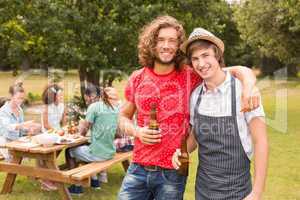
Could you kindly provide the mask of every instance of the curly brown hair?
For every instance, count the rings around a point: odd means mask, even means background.
[[[139,38],[138,49],[138,53],[139,63],[143,66],[151,67],[152,68],[154,67],[155,55],[155,49],[157,42],[157,37],[160,30],[160,29],[165,28],[172,27],[176,29],[178,33],[178,48],[175,59],[175,67],[177,70],[180,69],[180,65],[184,58],[182,54],[179,49],[179,46],[184,42],[185,38],[185,32],[181,23],[180,23],[173,17],[166,15],[162,16],[160,16],[155,19],[151,22],[145,26],[143,28],[140,34]]]

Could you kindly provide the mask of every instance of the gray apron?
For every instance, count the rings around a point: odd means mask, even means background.
[[[203,91],[203,87],[201,90],[195,106],[194,115],[194,124],[195,136],[198,143],[198,149],[199,163],[197,171],[196,184],[196,200],[240,200],[247,196],[251,192],[252,188],[250,170],[250,161],[245,153],[241,143],[237,124],[235,79],[231,76],[231,116],[225,116],[217,117],[205,116],[198,113],[198,108],[200,104]]]

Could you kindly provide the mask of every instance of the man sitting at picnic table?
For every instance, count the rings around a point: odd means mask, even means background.
[[[77,164],[76,161],[91,162],[97,162],[112,159],[116,151],[115,147],[113,143],[115,136],[116,130],[117,118],[119,111],[119,99],[116,90],[113,88],[106,88],[99,91],[100,96],[100,100],[93,103],[89,105],[87,111],[86,115],[85,120],[80,121],[79,128],[80,134],[85,136],[90,128],[91,134],[91,140],[89,145],[84,145],[74,148],[68,149],[66,153],[66,157],[67,163],[71,169],[76,167]],[[82,194],[82,187],[77,185],[71,185],[69,188],[69,192],[72,194]],[[100,188],[100,183],[96,174],[91,178],[91,188]]]

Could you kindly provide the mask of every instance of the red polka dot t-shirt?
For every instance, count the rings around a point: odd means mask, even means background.
[[[200,77],[188,66],[185,66],[185,68],[179,71],[175,70],[168,74],[164,75],[157,75],[151,68],[145,67],[139,70],[133,72],[129,79],[128,83],[125,89],[125,98],[136,105],[137,110],[136,117],[138,126],[142,127],[146,127],[149,125],[150,109],[153,102],[157,105],[157,119],[162,136],[162,139],[160,143],[152,145],[143,144],[138,138],[135,139],[133,155],[133,162],[146,166],[154,165],[165,168],[172,169],[171,158],[177,147],[179,149],[182,138],[187,132],[189,125],[189,99],[192,91],[201,81]]]

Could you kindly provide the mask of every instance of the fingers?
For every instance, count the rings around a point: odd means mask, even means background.
[[[243,90],[242,97],[242,105],[241,112],[248,112],[253,110],[259,107],[260,105],[260,95],[259,91],[257,87],[254,87],[252,91],[250,92],[247,91],[249,90]]]
[[[253,96],[252,100],[253,108],[254,109],[258,108],[260,106],[260,102],[261,96],[258,88],[256,87],[254,87],[253,91],[253,95],[251,96]]]
[[[241,112],[246,112],[249,108],[250,107],[249,100],[249,92],[245,91],[245,89],[244,89],[241,96],[241,102],[242,100],[241,105]]]
[[[151,130],[147,128],[141,128],[140,130],[139,128],[138,136],[141,142],[145,144],[149,144],[153,145],[153,144],[161,142],[161,137],[162,137],[159,131],[155,130]]]
[[[172,160],[173,167],[176,169],[180,169],[179,168],[181,164],[179,160],[179,156],[181,155],[180,149],[176,149],[176,150],[173,155]]]

